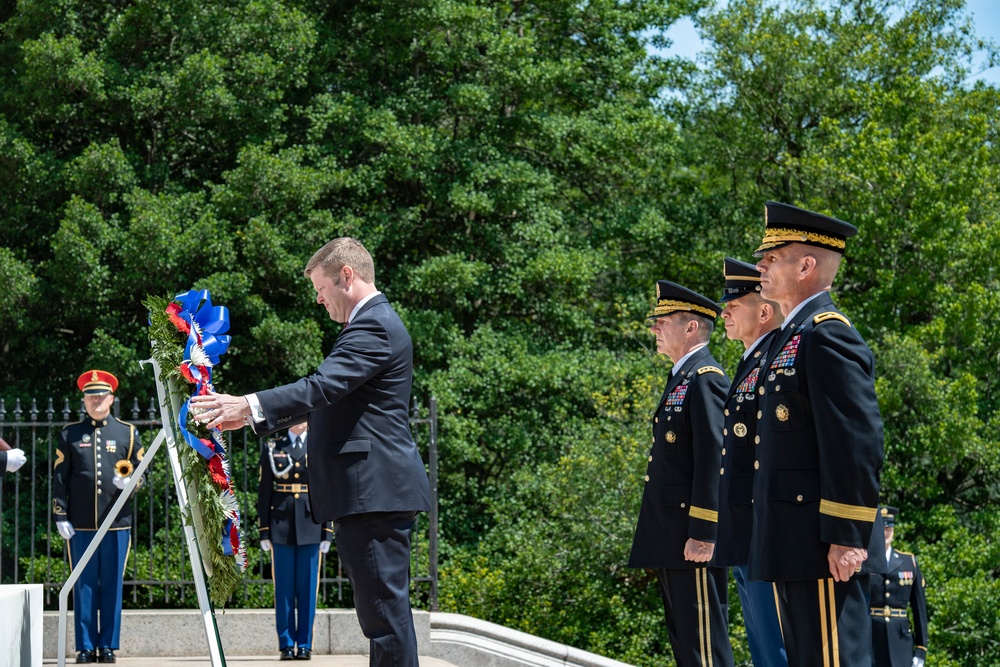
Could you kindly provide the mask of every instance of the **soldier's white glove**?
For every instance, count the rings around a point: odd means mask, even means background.
[[[924,659],[918,656],[913,656],[911,667],[924,667],[925,661]]]
[[[6,470],[9,472],[13,472],[19,469],[26,461],[26,456],[22,450],[18,448],[14,448],[7,451],[7,457]]]
[[[331,546],[331,541],[327,540],[322,540],[319,545],[319,551],[324,554],[328,553]]]
[[[119,489],[119,490],[123,490],[130,480],[130,476],[121,477],[115,476],[112,481],[115,487]]]
[[[69,540],[75,533],[75,531],[72,525],[69,521],[56,521],[56,527],[58,532],[65,540]]]
[[[270,540],[266,539],[262,539],[260,543],[261,549],[266,552],[271,551],[272,547]]]

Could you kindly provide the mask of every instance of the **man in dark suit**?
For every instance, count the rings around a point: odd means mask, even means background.
[[[355,607],[362,630],[370,640],[370,664],[374,667],[412,667],[419,664],[409,593],[410,540],[417,512],[430,509],[429,479],[409,430],[408,406],[412,381],[412,343],[403,323],[375,284],[374,264],[368,251],[354,238],[338,238],[323,246],[308,262],[304,271],[315,289],[317,302],[325,307],[332,320],[346,324],[329,355],[316,372],[293,383],[246,396],[213,394],[192,399],[193,407],[206,411],[195,418],[211,426],[231,430],[250,423],[258,434],[267,435],[298,422],[308,421],[311,435],[310,499],[313,517],[318,523],[333,520],[338,553],[353,588]]]
[[[829,293],[849,238],[858,232],[852,224],[787,205],[768,201],[766,208],[766,232],[757,253],[763,297],[778,302],[786,320],[772,341],[760,382],[754,491],[754,522],[749,561],[749,578],[774,582],[789,665],[807,667],[819,665],[867,666],[871,665],[871,626],[869,616],[867,572],[885,568],[868,557],[884,552],[883,533],[878,513],[879,478],[883,460],[883,429],[875,392],[873,355],[850,321],[834,307]]]
[[[60,432],[53,467],[53,517],[58,532],[68,542],[71,564],[75,568],[143,456],[144,450],[134,425],[120,421],[110,414],[118,381],[113,374],[98,369],[82,373],[76,384],[83,393],[87,419],[68,425]],[[120,638],[123,575],[130,543],[130,530],[132,523],[132,505],[128,502],[122,509],[74,586],[74,616],[77,663],[115,663]]]
[[[262,443],[259,467],[258,503],[259,533],[262,549],[272,554],[272,578],[275,589],[276,628],[279,641],[279,660],[311,659],[313,626],[317,598],[320,554],[329,552],[333,533],[330,522],[319,525],[312,519],[308,478],[307,424],[302,423],[292,426],[286,433]]]
[[[753,265],[727,257],[724,261],[725,290],[721,300],[725,305],[722,311],[727,337],[742,343],[745,350],[736,371],[725,403],[718,531],[714,565],[721,567],[731,567],[741,601],[750,653],[755,667],[786,667],[787,661],[772,586],[769,582],[748,581],[747,568],[753,524],[753,483],[755,475],[755,441],[757,433],[757,387],[770,343],[782,319],[780,305],[760,297],[760,274]]]
[[[712,300],[674,283],[663,279],[656,284],[657,303],[650,317],[658,353],[667,354],[673,362],[672,373],[652,418],[653,440],[648,459],[644,490],[628,567],[656,569],[670,642],[677,667],[732,666],[734,661],[728,635],[727,570],[710,566],[716,541],[723,419],[722,405],[730,383],[706,346],[720,309]]]
[[[870,585],[871,614],[874,667],[924,667],[927,652],[928,634],[928,621],[925,597],[925,583],[913,554],[896,550],[891,546],[894,536],[894,528],[898,515],[898,509],[885,505],[880,511],[884,522],[884,533],[886,549],[887,574],[872,574]],[[912,609],[912,629],[907,614],[908,606]]]

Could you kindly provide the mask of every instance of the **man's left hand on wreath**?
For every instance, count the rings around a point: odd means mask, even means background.
[[[225,394],[213,393],[206,395],[195,396],[191,398],[190,402],[195,422],[203,423],[209,428],[218,428],[224,431],[236,430],[244,427],[244,417],[248,417],[251,413],[251,409],[246,398],[242,396],[234,396]]]

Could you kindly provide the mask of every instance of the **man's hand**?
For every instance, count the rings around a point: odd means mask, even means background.
[[[262,539],[260,542],[261,549],[266,552],[271,551],[272,547],[270,540],[266,539]]]
[[[714,554],[715,544],[711,542],[705,542],[689,538],[685,544],[684,553],[684,559],[695,562],[709,562],[712,558]]]
[[[331,546],[331,541],[327,540],[322,540],[319,545],[319,551],[324,554],[328,553]]]
[[[190,401],[193,416],[196,422],[204,423],[208,428],[218,428],[224,431],[238,430],[244,426],[244,417],[251,416],[251,409],[247,400],[242,396],[234,396],[225,394],[213,393],[208,395],[194,396]]]
[[[7,457],[6,470],[9,472],[13,472],[19,469],[26,461],[26,456],[22,450],[18,448],[14,448],[7,451]]]
[[[56,527],[58,532],[65,540],[69,540],[75,533],[75,531],[72,525],[69,521],[56,521]]]
[[[113,485],[118,489],[123,490],[130,480],[130,476],[121,477],[115,476],[112,481]]]
[[[846,582],[856,573],[860,571],[862,565],[868,556],[867,549],[831,544],[828,554],[828,562],[830,571],[835,581],[840,582]]]

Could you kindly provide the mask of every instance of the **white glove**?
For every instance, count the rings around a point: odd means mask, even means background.
[[[56,524],[57,530],[62,537],[66,540],[68,540],[76,533],[72,525],[69,521],[57,521]]]
[[[322,540],[319,545],[319,551],[324,554],[328,553],[331,546],[331,541],[327,540]]]
[[[115,487],[121,490],[123,490],[130,480],[130,476],[121,477],[115,476],[112,481]]]
[[[924,659],[918,656],[913,656],[911,667],[924,667],[925,661]]]
[[[266,552],[271,551],[272,547],[270,540],[266,539],[262,539],[260,542],[261,549]]]
[[[19,469],[26,461],[26,456],[22,450],[18,448],[14,448],[7,451],[7,457],[6,470],[9,472],[13,472]]]

